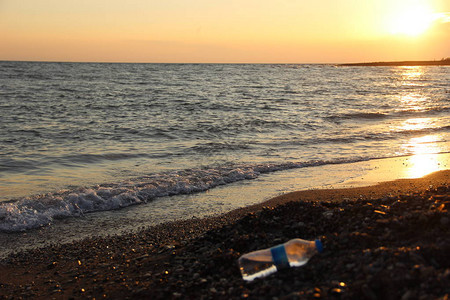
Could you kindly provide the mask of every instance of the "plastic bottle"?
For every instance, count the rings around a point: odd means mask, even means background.
[[[242,255],[239,259],[238,262],[242,276],[244,280],[251,281],[257,278],[267,276],[279,270],[291,267],[298,267],[307,263],[312,256],[323,251],[323,247],[320,240],[310,241],[299,239],[294,239],[282,244],[266,249],[256,251]]]

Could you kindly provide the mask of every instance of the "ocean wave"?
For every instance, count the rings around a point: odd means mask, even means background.
[[[325,165],[330,164],[342,164],[366,160],[370,158],[356,158],[352,159],[340,159],[329,161],[323,161],[319,160],[313,161],[276,164],[247,164],[225,167],[180,170],[172,172],[149,175],[118,183],[103,184],[87,188],[81,188],[12,200],[0,203],[0,231],[7,232],[20,232],[49,225],[57,219],[72,217],[79,217],[91,212],[114,210],[134,205],[142,204],[159,197],[196,193],[206,191],[215,187],[240,181],[254,179],[263,174],[290,169]]]
[[[444,106],[438,106],[434,107],[418,110],[408,109],[396,111],[393,111],[389,113],[371,112],[365,113],[367,112],[346,113],[330,115],[325,117],[325,119],[330,121],[353,120],[378,120],[395,117],[408,117],[412,116],[417,117],[422,116],[433,115],[441,113],[445,113],[450,111],[450,107]]]
[[[362,119],[381,119],[385,118],[389,116],[388,114],[380,113],[345,113],[343,114],[333,115],[325,117],[326,119],[333,120],[343,120]]]
[[[88,164],[99,163],[105,161],[114,161],[132,159],[140,158],[161,157],[167,156],[168,154],[151,155],[144,153],[130,153],[118,152],[116,153],[94,154],[78,154],[59,156],[54,156],[42,157],[38,155],[24,159],[20,159],[9,157],[0,157],[0,172],[12,172],[10,173],[24,172],[41,168],[44,166],[55,165],[73,165],[77,166],[80,164]]]
[[[191,149],[196,152],[201,153],[212,153],[224,151],[237,151],[250,148],[250,145],[247,143],[240,143],[218,142],[210,142],[208,143],[202,144],[198,144],[192,147]]]
[[[436,127],[432,127],[417,129],[401,130],[395,131],[391,133],[386,133],[385,135],[387,136],[391,134],[394,135],[408,136],[425,134],[443,132],[448,132],[450,129],[450,124],[446,126]]]
[[[87,154],[69,155],[61,157],[55,158],[53,162],[66,162],[87,163],[94,163],[104,161],[111,161],[131,159],[145,157],[149,157],[149,155],[142,153],[130,153],[119,152],[115,153],[95,154]]]
[[[425,115],[423,116],[429,115],[433,115],[441,113],[445,113],[450,111],[450,107],[444,106],[438,106],[436,107],[428,108],[421,110],[415,110],[411,109],[403,110],[397,112],[392,115],[396,116],[400,116],[402,117],[406,116]]]
[[[315,137],[303,138],[299,140],[291,140],[287,142],[283,143],[278,143],[278,145],[317,145],[334,144],[353,143],[357,141],[378,141],[395,140],[399,138],[419,136],[429,134],[441,133],[450,131],[450,125],[446,126],[436,127],[431,127],[416,129],[401,129],[395,130],[388,132],[362,132],[351,135],[332,135],[329,137]]]

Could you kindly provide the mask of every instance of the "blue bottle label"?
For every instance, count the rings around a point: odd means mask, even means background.
[[[289,268],[289,263],[287,255],[285,249],[284,245],[280,245],[274,247],[270,249],[271,251],[273,261],[278,271],[279,270]]]

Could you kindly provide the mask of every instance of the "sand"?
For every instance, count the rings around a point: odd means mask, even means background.
[[[86,240],[13,254],[0,262],[0,298],[66,299],[71,298],[150,299],[242,299],[295,299],[322,298],[359,299],[446,299],[450,293],[450,214],[450,170],[445,170],[417,179],[403,179],[366,187],[300,191],[276,197],[264,203],[233,211],[221,216],[168,223],[148,228],[137,233]],[[237,264],[238,256],[251,251],[269,247],[296,237],[312,240],[319,237],[323,242],[325,249],[323,253],[314,257],[304,267],[288,269],[249,283],[242,280]]]

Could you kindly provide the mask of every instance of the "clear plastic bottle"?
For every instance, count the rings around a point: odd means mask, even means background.
[[[251,281],[257,278],[267,276],[279,270],[291,267],[298,267],[307,263],[312,256],[323,251],[323,247],[320,240],[310,241],[299,239],[293,239],[283,244],[266,249],[256,251],[242,255],[239,259],[238,262],[242,276],[244,280]]]

